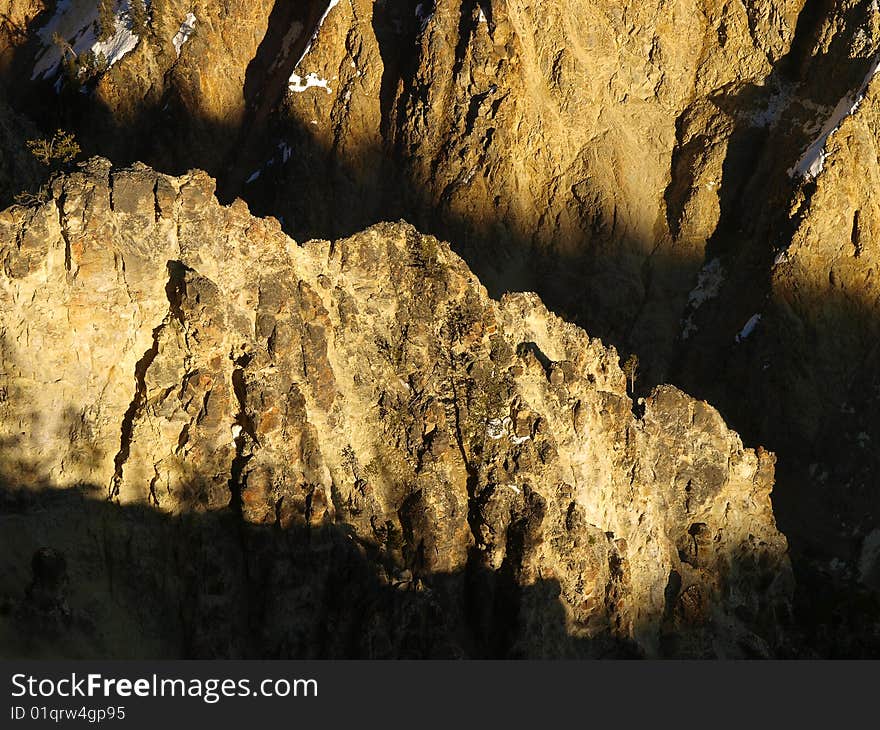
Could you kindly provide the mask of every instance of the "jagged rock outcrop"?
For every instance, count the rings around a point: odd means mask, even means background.
[[[131,636],[131,650],[227,656],[768,656],[784,651],[792,586],[785,539],[776,529],[769,496],[773,483],[774,455],[746,449],[713,408],[665,385],[634,408],[614,351],[549,312],[534,294],[512,294],[495,302],[449,246],[402,223],[378,225],[345,240],[296,243],[271,219],[254,218],[240,200],[225,208],[213,198],[215,183],[202,172],[171,178],[139,165],[121,171],[96,158],[79,171],[54,179],[49,202],[0,214],[3,481],[14,518],[0,589],[11,592],[34,537],[45,533],[67,557],[72,625],[89,627],[96,648],[115,630]],[[93,484],[93,501],[63,497]],[[110,591],[116,598],[99,608],[95,597]],[[75,586],[87,582],[89,601]]]
[[[876,71],[880,50],[880,4],[863,0],[809,0],[527,3],[515,0],[377,0],[278,2],[154,0],[142,38],[134,37],[128,2],[117,2],[119,25],[109,68],[87,69],[74,80],[51,64],[63,53],[50,37],[55,29],[84,58],[94,39],[95,1],[0,0],[0,80],[10,103],[0,98],[0,202],[7,203],[20,188],[39,189],[38,172],[23,141],[61,126],[76,131],[84,149],[126,164],[139,158],[170,174],[200,167],[216,177],[222,202],[241,196],[258,215],[274,215],[295,239],[346,237],[380,220],[404,219],[452,244],[495,297],[506,291],[535,290],[550,309],[640,360],[639,396],[666,381],[714,405],[750,446],[760,444],[778,454],[776,514],[790,540],[800,588],[799,622],[808,644],[823,655],[875,655],[880,649],[880,505],[874,444],[880,437],[876,404],[873,180],[876,172]],[[243,470],[260,466],[248,451],[236,455]],[[310,453],[309,433],[288,435]],[[219,448],[210,458],[223,465],[228,453]],[[128,480],[124,468],[116,483],[122,494]]]

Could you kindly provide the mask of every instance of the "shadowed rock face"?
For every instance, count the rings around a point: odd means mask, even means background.
[[[133,637],[114,653],[210,656],[768,656],[783,652],[792,585],[785,540],[775,527],[770,501],[774,456],[746,449],[713,408],[661,385],[634,411],[615,351],[547,311],[535,295],[515,294],[494,301],[449,246],[402,223],[378,225],[347,239],[296,244],[273,219],[253,218],[241,200],[225,208],[214,197],[214,183],[204,172],[169,178],[143,166],[114,171],[106,160],[93,159],[79,171],[54,179],[49,202],[0,214],[0,332],[2,471],[12,509],[0,591],[17,596],[38,534],[65,553],[69,583],[68,652],[97,654],[115,630]],[[364,617],[366,599],[379,602],[375,619]],[[84,484],[98,490],[91,500],[78,496]],[[26,605],[3,621],[24,620]],[[36,651],[10,639],[11,651]],[[401,635],[389,640],[397,616]]]

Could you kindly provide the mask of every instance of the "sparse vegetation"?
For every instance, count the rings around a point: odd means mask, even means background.
[[[27,147],[36,159],[43,164],[50,167],[56,167],[73,161],[80,154],[81,149],[75,138],[75,134],[59,129],[54,134],[50,139],[42,138],[27,140]]]
[[[36,192],[26,191],[21,191],[14,196],[15,203],[21,206],[28,207],[35,207],[41,205],[49,200],[49,186],[45,184],[40,186]]]
[[[74,161],[81,151],[73,133],[59,129],[49,138],[40,138],[27,140],[26,145],[28,149],[37,161],[48,168],[50,173],[54,173],[60,170],[66,165]],[[37,190],[27,190],[17,193],[14,197],[15,202],[20,205],[30,207],[44,203],[50,198],[49,183],[44,181]]]
[[[58,48],[61,58],[61,63],[65,76],[69,82],[78,82],[78,58],[72,46],[68,43],[66,39],[56,32],[52,37],[53,44]]]
[[[114,36],[116,31],[116,4],[115,0],[99,0],[98,11],[98,37],[100,41],[106,41]]]
[[[73,72],[76,78],[77,83],[81,83],[85,79],[102,74],[109,68],[109,64],[105,55],[101,51],[96,54],[93,51],[89,50],[76,57],[76,63]]]
[[[162,19],[166,16],[167,8],[167,0],[153,0],[150,4],[150,12],[151,24],[154,29],[162,26]]]
[[[78,54],[66,39],[56,32],[53,36],[53,43],[59,50],[61,57],[61,66],[68,84],[78,90],[86,80],[102,74],[108,70],[109,62],[103,52],[95,53],[90,49]]]
[[[351,472],[352,476],[356,481],[359,477],[359,470],[357,457],[353,448],[348,444],[342,451],[341,455],[342,457],[342,463],[347,470]]]
[[[482,321],[486,315],[480,305],[478,298],[469,293],[463,300],[451,303],[447,313],[445,325],[448,335],[452,342],[461,343],[471,335],[478,322]]]
[[[144,0],[130,0],[129,5],[133,32],[141,38],[145,37],[149,30],[149,18]]]
[[[631,354],[623,364],[622,369],[630,385],[630,393],[634,395],[635,389],[635,384],[638,374],[639,360],[637,354]]]

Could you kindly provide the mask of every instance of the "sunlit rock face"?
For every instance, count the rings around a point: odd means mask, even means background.
[[[123,167],[141,160],[166,174],[183,175],[192,168],[208,170],[225,205],[240,197],[256,215],[273,216],[293,239],[346,239],[381,221],[402,219],[450,244],[496,300],[506,292],[536,291],[547,308],[639,362],[636,394],[647,397],[658,383],[669,383],[713,405],[745,442],[777,453],[775,515],[789,539],[800,588],[797,615],[802,652],[834,656],[875,656],[880,650],[876,536],[880,526],[876,354],[876,74],[880,53],[880,5],[862,0],[698,0],[687,2],[464,0],[320,0],[292,3],[240,0],[154,0],[144,28],[134,28],[129,2],[117,2],[112,39],[97,41],[95,4],[86,0],[0,0],[0,208],[46,177],[26,151],[25,140],[69,127],[89,155],[99,153]],[[250,485],[273,483],[250,448],[247,422],[218,426],[220,415],[242,410],[235,390],[213,390],[221,371],[203,362],[191,386],[211,389],[215,399],[187,439],[217,430],[206,459],[221,466],[235,458],[237,478],[254,470]],[[91,484],[91,461],[113,464],[115,492],[123,500],[134,474],[179,492],[179,482],[126,443],[143,432],[128,384],[115,397],[132,409],[119,445],[106,453],[71,456]],[[148,311],[159,340],[139,339],[126,373],[142,360],[156,376],[175,329],[160,297]],[[104,49],[107,67],[70,77],[58,64],[64,45],[52,41],[54,31],[78,54]],[[307,428],[278,438],[302,445],[305,481],[323,472]],[[272,517],[271,485],[241,494],[241,510]],[[218,466],[206,498],[212,507],[224,502],[229,477]],[[186,419],[178,412],[165,427],[173,443]],[[72,316],[87,320],[92,307],[120,307],[89,300]],[[239,383],[257,366],[230,364]],[[508,433],[502,415],[494,414],[490,432]],[[278,418],[305,409],[295,397]],[[301,307],[310,312],[312,293],[297,291]],[[162,463],[184,461],[171,444]],[[347,392],[335,380],[324,384],[328,394]],[[111,418],[100,438],[123,427]],[[219,287],[211,275],[185,264]],[[125,225],[139,231],[136,215]]]
[[[131,637],[115,654],[159,652],[208,656],[772,656],[784,651],[792,585],[785,538],[775,528],[771,504],[774,455],[745,448],[712,407],[664,385],[634,407],[615,351],[549,312],[534,294],[512,294],[495,301],[449,246],[403,223],[378,225],[344,240],[296,243],[271,219],[254,218],[242,201],[223,207],[214,197],[214,181],[202,172],[172,178],[142,166],[116,170],[97,157],[76,172],[54,179],[46,204],[8,209],[0,217],[0,307],[4,500],[16,505],[0,589],[13,596],[38,534],[67,556],[70,626],[62,644],[71,652],[98,653],[117,631]],[[111,584],[117,601],[97,602]]]

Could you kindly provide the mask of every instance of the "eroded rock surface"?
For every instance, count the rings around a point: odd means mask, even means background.
[[[141,166],[118,170],[97,157],[79,171],[54,179],[46,204],[8,209],[0,216],[3,476],[8,542],[0,589],[14,596],[39,539],[66,554],[72,627],[61,653],[172,654],[198,656],[769,656],[785,651],[792,585],[784,537],[776,530],[770,501],[775,457],[745,448],[712,407],[661,385],[634,410],[615,351],[547,311],[535,294],[511,294],[496,302],[447,245],[403,223],[378,225],[347,239],[296,244],[273,219],[254,218],[241,200],[225,208],[214,199],[214,181],[199,171],[174,179]],[[121,648],[108,649],[116,635],[129,637]],[[12,651],[36,651],[11,638]]]
[[[255,211],[275,215],[295,238],[347,236],[378,221],[403,218],[453,244],[492,292],[536,290],[550,306],[642,357],[643,374],[654,383],[666,379],[689,293],[722,215],[723,197],[738,189],[755,160],[740,138],[759,146],[788,88],[778,68],[796,63],[815,33],[815,6],[802,0],[634,2],[483,0],[317,0],[295,3],[162,0],[153,4],[150,23],[135,47],[105,71],[68,81],[45,66],[59,54],[48,31],[63,17],[71,42],[95,9],[91,0],[46,8],[28,27],[30,35],[17,42],[7,79],[19,106],[41,119],[50,108],[59,125],[75,125],[87,148],[121,164],[141,159],[166,172],[179,173],[196,166],[218,177],[221,198],[245,197]],[[194,30],[182,45],[173,42],[191,12]],[[789,128],[781,146],[798,145]]]

